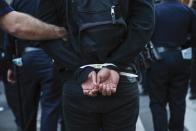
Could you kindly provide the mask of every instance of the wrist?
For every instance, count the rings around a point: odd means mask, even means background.
[[[118,74],[120,72],[119,68],[115,65],[106,65],[108,66],[103,66],[103,68],[106,68],[110,70],[116,71]]]
[[[75,75],[76,78],[79,83],[83,83],[88,77],[89,74],[93,71],[94,71],[96,70],[92,67],[87,67],[85,68],[80,68],[76,70]]]

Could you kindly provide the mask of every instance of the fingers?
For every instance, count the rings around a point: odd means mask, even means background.
[[[98,85],[99,85],[101,81],[101,77],[98,73],[97,77],[97,81],[96,79]]]
[[[98,90],[99,89],[93,89],[91,90],[90,91],[88,95],[92,97],[93,97],[97,96]]]
[[[84,85],[82,86],[84,95],[93,97],[97,96],[98,91],[99,92],[104,96],[111,96],[111,95],[116,93],[117,89],[117,85],[115,84],[110,83],[108,84],[100,84],[99,88],[94,88],[94,85]]]
[[[83,89],[83,93],[84,95],[93,97],[97,95],[98,89],[94,89],[93,88],[89,89]]]
[[[84,95],[93,97],[97,96],[97,91],[95,90],[83,90],[83,93]]]
[[[117,89],[117,84],[112,84],[111,87],[111,92],[112,94],[116,93]]]
[[[16,82],[14,78],[13,73],[11,69],[9,69],[7,73],[7,80],[9,83],[14,84]]]
[[[92,81],[93,85],[95,85],[96,87],[97,83],[97,75],[95,71],[93,71],[92,74]]]
[[[106,90],[106,92],[107,96],[111,96],[112,95],[111,88],[112,90],[111,85],[112,84],[108,84]]]
[[[88,96],[89,94],[90,90],[84,90],[83,88],[83,94]]]
[[[86,81],[82,83],[83,94],[88,96],[91,90],[93,89],[91,83],[92,85],[91,80],[90,82],[88,78]]]
[[[98,87],[99,93],[102,93],[103,88],[103,84],[99,84],[99,89]]]
[[[98,74],[94,71],[89,74],[88,78],[82,85],[82,87],[84,95],[91,96],[96,96],[98,92],[102,94],[104,96],[111,96],[111,95],[116,93],[117,89],[117,87],[119,80],[119,74],[117,72],[108,70],[109,69],[102,69],[102,70],[98,72]]]
[[[98,91],[97,84],[96,79],[97,81],[97,75],[95,71],[94,71],[90,73],[87,80],[86,79],[84,83],[82,83],[83,94],[87,96],[92,96],[92,97],[97,95]]]
[[[107,95],[107,90],[106,92],[107,86],[108,85],[104,84],[102,90],[102,95],[105,96]]]
[[[84,81],[86,82],[82,83],[82,89],[85,90],[92,90],[92,87],[88,81]]]
[[[101,92],[103,96],[110,96],[115,93],[116,93],[116,90],[112,88],[114,87],[113,84],[109,83],[110,84],[104,84],[102,87],[102,88]]]
[[[87,85],[83,84],[82,86],[83,92],[84,95],[88,96],[92,96],[93,97],[97,95],[98,91],[98,89],[94,87],[93,83],[92,85]]]

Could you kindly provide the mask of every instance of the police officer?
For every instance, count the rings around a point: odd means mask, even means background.
[[[186,105],[185,102],[185,98],[187,93],[189,76],[190,76],[190,66],[188,62],[189,55],[186,56],[183,52],[189,50],[183,50],[182,47],[186,46],[187,36],[190,34],[194,42],[196,37],[195,19],[195,15],[193,11],[183,4],[180,3],[176,0],[166,0],[162,3],[156,5],[155,10],[155,24],[156,22],[154,33],[152,38],[152,42],[162,58],[158,58],[156,62],[152,63],[151,68],[148,73],[148,76],[150,80],[149,92],[150,100],[150,106],[153,118],[154,127],[155,131],[168,131],[168,129],[171,131],[183,131],[184,127],[184,118]],[[168,123],[166,106],[169,105],[170,117],[168,125]]]
[[[33,40],[42,39],[52,39],[61,38],[65,36],[65,32],[66,33],[64,28],[56,27],[58,26],[49,25],[38,20],[26,14],[17,12],[12,9],[4,0],[0,0],[0,27],[11,34],[17,37],[19,37],[25,39],[35,39]]]
[[[134,60],[151,36],[154,21],[153,4],[152,0],[123,0],[125,1],[117,0],[84,0],[86,1],[78,0],[70,1],[72,0],[41,0],[40,5],[40,15],[41,19],[50,23],[61,25],[64,25],[69,31],[69,37],[68,42],[64,43],[60,40],[50,42],[41,46],[57,61],[59,62],[62,68],[61,72],[64,73],[64,89],[63,93],[64,115],[66,131],[100,131],[100,127],[104,131],[135,131],[135,127],[139,110],[137,82],[134,78],[129,79],[125,76],[120,76],[118,72],[123,70],[117,68],[125,69],[130,62]],[[71,21],[74,20],[78,20],[80,15],[86,14],[85,20],[82,22],[88,22],[79,29],[79,25],[76,24],[81,21]],[[119,21],[117,20],[122,14],[127,21],[125,22],[122,17],[120,20],[122,25],[128,23],[126,33],[122,26],[115,26]],[[95,18],[107,17],[109,21],[99,21],[90,17],[98,14],[99,16]],[[82,14],[73,14],[72,9],[79,9]],[[83,33],[90,33],[89,36],[83,35]],[[120,13],[118,12],[118,8],[123,11]],[[77,41],[79,37],[80,34],[81,41]],[[96,26],[101,23],[104,25]],[[87,8],[81,7],[83,6],[87,6]],[[89,27],[85,31],[85,27]],[[96,30],[93,26],[97,27]],[[93,31],[87,31],[91,29]],[[90,34],[94,32],[96,34]]]
[[[23,121],[22,130],[27,131],[36,131],[37,114],[38,110],[39,100],[41,101],[41,131],[57,131],[57,125],[59,118],[60,114],[61,96],[61,85],[55,83],[55,78],[56,72],[53,67],[53,63],[51,59],[39,46],[39,42],[33,41],[27,41],[15,38],[14,40],[18,54],[17,55],[22,57],[22,63],[19,67],[19,79],[22,97],[22,103],[23,109],[22,111],[24,119]],[[39,0],[13,0],[12,6],[15,10],[19,11],[24,12],[33,16],[37,17],[37,9],[39,4]]]

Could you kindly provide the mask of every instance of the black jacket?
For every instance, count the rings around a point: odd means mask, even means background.
[[[143,48],[146,43],[150,40],[154,25],[154,15],[153,0],[123,0],[122,2],[123,10],[123,14],[127,17],[128,31],[126,35],[123,43],[118,46],[105,60],[105,61],[101,63],[112,63],[123,67],[129,64],[138,54]],[[72,39],[69,39],[70,40],[66,43],[61,40],[46,41],[49,43],[42,45],[45,50],[57,61],[61,64],[61,66],[74,71],[81,66],[88,64],[100,63],[101,65],[100,61],[93,61],[93,62],[89,59],[85,58],[82,53],[78,51],[78,43],[74,43]],[[66,20],[66,13],[65,4],[64,0],[41,0],[40,3],[39,13],[40,19],[46,22],[66,27],[67,29]],[[102,54],[102,52],[98,52],[100,53],[96,55]],[[72,31],[68,30],[69,34]],[[89,56],[93,56],[91,53]],[[70,38],[73,36],[68,36]]]

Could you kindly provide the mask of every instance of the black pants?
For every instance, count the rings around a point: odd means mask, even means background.
[[[64,105],[64,117],[65,121],[66,131],[122,131],[135,131],[136,122],[138,117],[139,107],[138,91],[136,82],[132,83],[125,77],[121,77],[117,92],[115,95],[109,97],[100,95],[93,97],[84,96],[82,92],[82,88],[74,79],[66,81],[64,85],[63,103]]]
[[[149,90],[150,100],[150,105],[152,113],[155,131],[168,131],[168,127],[170,131],[183,131],[184,127],[184,119],[186,103],[185,102],[185,98],[187,93],[188,83],[190,72],[190,67],[189,63],[183,59],[181,54],[180,51],[172,51],[174,52],[170,52],[164,53],[162,54],[164,59],[162,61],[156,62],[152,64],[151,70],[148,71],[148,76],[150,84]],[[169,104],[170,116],[169,123],[168,125],[167,116],[167,112],[166,108],[167,102]]]
[[[56,81],[56,77],[52,62],[48,55],[43,51],[42,50],[40,51],[36,51],[25,53],[22,57],[23,62],[23,66],[21,68],[20,81],[21,89],[22,87],[23,105],[24,127],[22,127],[24,131],[36,131],[36,121],[39,99],[41,102],[41,131],[56,131],[57,129],[57,123],[59,119],[60,113],[61,102],[62,94],[62,88],[59,82],[59,81],[60,80]]]
[[[191,93],[194,95],[196,95],[196,48],[193,48],[193,56],[192,61],[191,74],[191,81],[190,85],[191,89]]]

